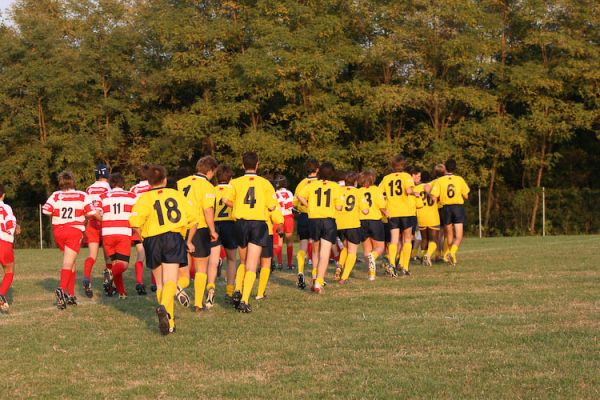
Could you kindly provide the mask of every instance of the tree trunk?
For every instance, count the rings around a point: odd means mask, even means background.
[[[536,181],[536,190],[533,203],[532,212],[530,223],[528,229],[531,234],[535,233],[535,228],[537,213],[539,206],[539,188],[541,187],[541,183],[544,169],[546,146],[545,140],[543,140],[541,150],[541,160],[540,165],[538,169]]]
[[[106,79],[106,77],[103,73],[102,78],[102,85],[103,95],[105,102],[105,104],[108,97],[110,86]],[[105,112],[105,135],[108,136],[108,135],[110,124],[109,112]]]
[[[386,142],[389,146],[392,142],[392,124],[391,117],[389,114],[386,118],[385,129],[386,138]]]
[[[485,215],[484,226],[487,232],[489,226],[489,222],[494,201],[494,189],[497,167],[497,161],[494,157],[491,173],[489,186],[487,196],[486,213]]]
[[[43,99],[40,95],[38,98],[38,123],[40,138],[40,142],[45,145],[47,141],[47,132],[45,120],[45,116],[42,101]]]

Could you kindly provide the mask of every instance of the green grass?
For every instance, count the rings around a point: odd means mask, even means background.
[[[53,291],[59,275],[60,253],[55,250],[21,250],[16,252],[16,278],[9,296],[13,302],[10,315],[0,315],[0,398],[144,398],[346,399],[369,398],[600,398],[600,236],[580,236],[574,237],[467,239],[459,254],[459,266],[453,269],[437,264],[432,268],[412,267],[412,277],[393,279],[380,277],[374,282],[367,282],[365,264],[358,264],[350,285],[343,287],[331,283],[320,297],[294,288],[294,273],[275,272],[268,289],[269,299],[254,306],[253,314],[238,314],[222,302],[223,286],[219,286],[219,306],[201,318],[177,305],[176,312],[178,333],[164,338],[158,335],[154,296],[138,297],[133,290],[132,271],[127,272],[130,297],[126,300],[103,298],[87,299],[80,293],[80,305],[60,312],[53,305]],[[99,294],[101,268],[96,267],[94,285]]]

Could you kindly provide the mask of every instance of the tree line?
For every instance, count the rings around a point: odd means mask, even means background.
[[[331,160],[341,169],[375,168],[381,175],[392,155],[402,152],[413,165],[430,170],[435,164],[454,157],[470,185],[483,190],[483,218],[486,234],[534,233],[539,229],[540,187],[547,187],[556,198],[555,224],[563,232],[597,232],[600,210],[591,197],[600,194],[596,174],[600,172],[599,109],[599,3],[594,1],[480,0],[444,1],[404,0],[18,0],[0,26],[0,142],[4,148],[0,173],[16,206],[34,206],[54,190],[56,174],[67,167],[75,172],[82,185],[93,181],[93,165],[101,160],[133,181],[134,170],[144,162],[162,163],[173,172],[179,167],[192,165],[200,155],[211,154],[237,168],[240,154],[248,148],[259,152],[263,169],[285,173],[293,183],[301,178],[306,157]]]

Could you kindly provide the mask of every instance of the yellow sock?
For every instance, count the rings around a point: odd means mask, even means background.
[[[245,266],[242,262],[238,267],[237,271],[236,272],[235,291],[237,291],[241,292],[243,287],[244,281],[244,277],[246,272],[245,267]]]
[[[397,246],[398,245],[392,244],[391,243],[388,247],[388,260],[391,264],[396,265]]]
[[[162,298],[162,294],[163,290],[162,288],[158,289],[157,287],[156,295],[158,303],[161,304]]]
[[[256,272],[246,271],[244,278],[243,285],[242,297],[241,301],[246,303],[247,305],[256,279]]]
[[[316,278],[318,274],[318,270],[316,266],[313,266],[311,273],[312,278],[315,279],[316,279]]]
[[[412,248],[412,249],[410,257],[413,258],[418,256],[419,248],[417,247],[416,247]]]
[[[257,295],[257,297],[263,297],[265,293],[268,281],[270,276],[271,270],[270,268],[262,268],[260,273],[259,280]]]
[[[455,244],[454,244],[451,246],[450,253],[456,262],[456,255],[458,248],[459,247]]]
[[[207,273],[197,272],[196,271],[194,284],[195,300],[195,306],[199,308],[203,308],[203,304],[204,294],[206,286],[207,280]]]
[[[297,254],[298,273],[304,273],[305,259],[306,254],[305,251],[301,250],[299,250]]]
[[[339,255],[339,259],[338,261],[340,266],[345,266],[345,262],[347,258],[348,254],[347,249],[345,248],[343,248],[340,253]]]
[[[357,258],[357,254],[347,254],[347,257],[345,261],[343,273],[341,279],[344,280],[348,279],[351,272],[355,264]]]
[[[208,290],[213,289],[217,288],[216,287],[215,283],[208,283],[206,289]]]
[[[444,239],[443,257],[445,259],[450,250],[446,239]]]
[[[375,261],[378,259],[379,255],[377,252],[373,251],[370,253],[373,258],[374,262]]]
[[[227,284],[226,287],[226,295],[230,297],[233,295],[234,287],[236,286],[229,284]]]
[[[324,279],[322,278],[317,278],[316,280],[322,288],[324,285]]]
[[[180,277],[177,282],[177,286],[178,286],[183,289],[189,287],[190,281],[189,277]]]
[[[169,315],[169,324],[172,329],[174,326],[174,298],[177,290],[176,283],[171,281],[164,284],[163,289],[163,294],[161,303],[165,308]]]
[[[437,244],[433,241],[430,241],[428,245],[427,254],[430,258],[432,257],[435,252],[437,248]]]
[[[409,269],[410,259],[412,251],[412,243],[408,242],[409,243],[404,243],[400,257],[400,264],[407,272]]]

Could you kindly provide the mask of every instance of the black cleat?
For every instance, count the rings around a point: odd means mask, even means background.
[[[158,318],[159,326],[159,330],[162,335],[167,335],[170,333],[169,316],[169,315],[166,309],[163,305],[159,305],[156,309],[156,313]]]
[[[247,304],[244,302],[240,302],[239,306],[237,308],[238,312],[245,313],[251,313],[252,311],[252,310],[249,304]]]
[[[412,274],[408,271],[410,270],[404,270],[404,275],[409,276]]]
[[[135,288],[138,295],[145,295],[147,294],[146,289],[144,284],[136,284],[136,286]]]
[[[288,265],[288,270],[292,270],[296,268],[294,264],[290,264],[292,265]]]
[[[74,305],[74,306],[78,305],[76,296],[74,295],[65,294],[65,300],[67,305]]]
[[[66,297],[64,292],[61,288],[57,288],[55,291],[56,301],[56,305],[59,310],[63,310],[67,308]]]
[[[111,270],[107,269],[105,269],[103,275],[104,279],[103,284],[105,293],[108,297],[112,297],[114,292],[113,281],[113,275]]]
[[[93,297],[93,292],[90,281],[86,279],[84,279],[83,282],[84,289],[86,297],[91,298]]]
[[[151,285],[151,290],[152,292],[156,292],[157,290],[157,286],[154,284]]]
[[[297,286],[298,288],[303,290],[306,288],[306,284],[304,276],[302,273],[299,273],[298,275],[298,279]]]
[[[207,309],[211,309],[214,306],[215,302],[215,289],[212,288],[207,291],[206,303],[205,306]]]
[[[236,308],[238,307],[241,301],[242,295],[243,294],[239,291],[234,291],[233,295],[232,296],[232,300],[231,304]]]
[[[0,312],[3,313],[8,313],[9,311],[9,305],[7,300],[4,295],[0,295]]]

